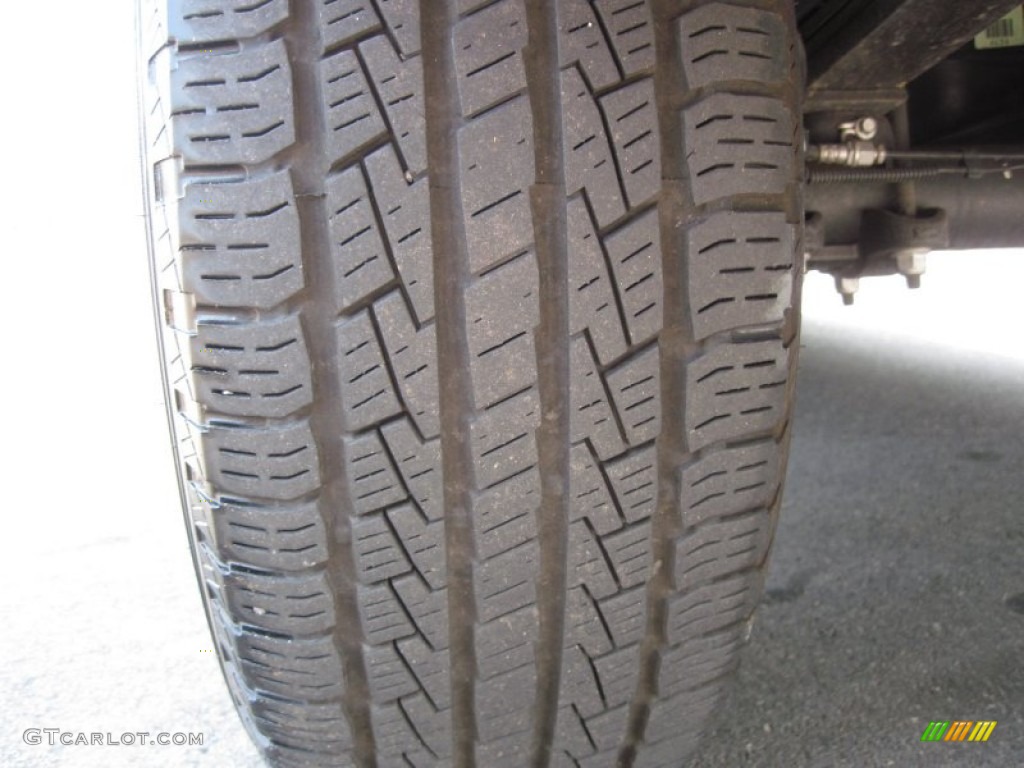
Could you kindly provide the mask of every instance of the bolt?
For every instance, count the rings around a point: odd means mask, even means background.
[[[855,125],[855,130],[858,137],[864,140],[868,140],[872,139],[876,136],[878,128],[878,124],[875,118],[869,116],[860,118]]]
[[[844,305],[849,306],[854,303],[854,295],[859,289],[859,277],[846,277],[836,276],[835,281],[837,291],[841,294]]]
[[[921,275],[925,274],[927,263],[927,251],[921,250],[908,250],[896,253],[896,264],[898,272],[906,277],[908,288],[913,289],[921,288]]]

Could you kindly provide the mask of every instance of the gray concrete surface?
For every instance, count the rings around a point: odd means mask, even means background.
[[[257,768],[260,764],[222,686],[191,569],[166,440],[153,347],[137,179],[129,3],[118,3],[14,4],[6,17],[11,34],[0,50],[0,87],[19,117],[0,121],[0,143],[4,148],[4,295],[0,305],[3,501],[0,576],[0,766],[120,766]],[[1024,763],[1024,598],[1024,480],[1024,362],[1016,288],[1024,277],[1020,254],[940,258],[917,294],[867,284],[853,311],[842,311],[825,281],[812,281],[789,487],[764,606],[742,666],[736,694],[697,764],[701,768],[747,766],[1018,766]],[[203,746],[31,746],[21,740],[26,728],[56,728],[71,732],[202,732]],[[921,744],[917,739],[929,719],[984,718],[1000,721],[988,745]]]

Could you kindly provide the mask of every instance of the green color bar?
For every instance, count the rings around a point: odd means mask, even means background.
[[[921,741],[940,741],[950,725],[950,721],[931,721],[921,737]]]

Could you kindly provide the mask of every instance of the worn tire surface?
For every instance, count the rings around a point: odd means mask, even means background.
[[[691,753],[731,678],[761,590],[783,479],[796,350],[801,223],[799,65],[791,4],[780,1],[504,0],[181,0],[142,4],[140,74],[154,289],[173,435],[191,539],[218,652],[240,716],[271,764],[283,766],[678,766]]]

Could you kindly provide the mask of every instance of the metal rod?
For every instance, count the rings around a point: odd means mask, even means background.
[[[908,110],[906,102],[892,112],[892,124],[896,146],[900,150],[907,150],[910,145],[910,139]],[[899,182],[897,189],[899,210],[909,216],[915,216],[917,211],[917,203],[916,190],[912,181],[908,179]]]
[[[949,150],[887,150],[887,157],[891,159],[917,161],[955,161],[968,162],[972,161],[995,162],[1006,162],[1019,163],[1024,162],[1024,152],[1017,152],[973,151],[969,149],[953,149]]]

